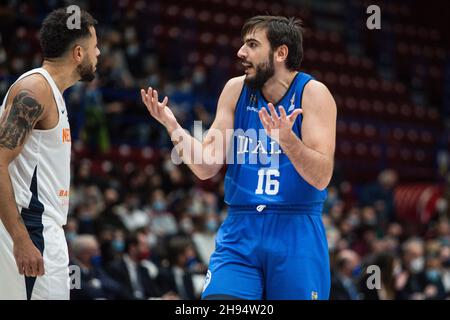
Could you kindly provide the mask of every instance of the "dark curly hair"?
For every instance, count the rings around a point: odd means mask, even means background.
[[[258,29],[266,30],[268,39],[272,50],[276,49],[282,45],[286,45],[288,48],[288,55],[286,61],[286,67],[292,71],[299,71],[303,57],[303,50],[302,21],[298,18],[290,18],[279,16],[260,15],[253,17],[246,21],[242,29],[241,35],[243,39],[248,34]]]
[[[68,13],[64,7],[53,11],[44,20],[40,32],[40,42],[44,59],[49,58],[57,58],[62,56],[76,40],[89,37],[91,36],[89,28],[97,24],[97,21],[87,12],[83,10],[80,10],[80,28],[68,29],[67,22],[73,13]]]

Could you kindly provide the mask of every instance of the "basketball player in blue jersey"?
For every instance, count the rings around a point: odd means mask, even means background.
[[[215,251],[211,256],[202,296],[203,299],[328,299],[330,288],[330,271],[327,241],[321,215],[327,187],[332,175],[335,144],[336,106],[333,98],[326,86],[299,70],[303,56],[301,27],[299,19],[271,16],[257,16],[248,20],[242,28],[243,44],[237,54],[245,68],[245,75],[229,80],[219,98],[216,118],[202,143],[183,131],[167,105],[167,96],[162,102],[158,102],[158,93],[151,88],[141,91],[142,98],[152,116],[165,126],[171,136],[180,157],[200,179],[207,179],[218,173],[222,166],[223,161],[213,163],[210,158],[219,154],[222,160],[227,158],[227,171],[225,179],[225,202],[229,205],[228,215],[217,234]],[[254,154],[263,155],[267,161],[252,161]],[[254,137],[254,130],[267,134]],[[193,161],[194,156],[200,157],[202,161]],[[223,140],[217,143],[217,136]]]
[[[49,14],[43,22],[40,32],[40,38],[44,61],[42,67],[33,69],[21,75],[8,91],[0,108],[0,300],[14,300],[37,299],[66,300],[70,298],[69,260],[67,245],[62,225],[66,224],[69,202],[71,147],[70,128],[68,114],[63,96],[64,91],[79,81],[90,81],[94,79],[99,52],[95,28],[96,20],[87,12],[79,10],[79,25],[70,30],[68,22],[74,16],[65,9],[58,9]]]

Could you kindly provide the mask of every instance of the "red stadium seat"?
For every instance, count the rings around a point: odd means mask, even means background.
[[[397,187],[395,191],[395,203],[397,215],[397,218],[403,221],[425,224],[429,222],[432,217],[436,214],[436,204],[442,193],[442,189],[441,188],[431,184],[412,184],[410,185],[402,185]]]

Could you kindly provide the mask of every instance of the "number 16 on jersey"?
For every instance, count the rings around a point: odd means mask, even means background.
[[[257,188],[254,193],[259,195],[261,194],[274,195],[278,194],[279,188],[279,182],[276,178],[280,177],[280,173],[278,169],[270,169],[264,168],[266,169],[260,169],[258,172],[258,183]]]

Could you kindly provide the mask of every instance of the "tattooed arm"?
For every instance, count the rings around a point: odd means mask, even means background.
[[[13,240],[14,246],[14,253],[19,273],[28,276],[38,276],[44,274],[44,268],[42,256],[40,252],[34,245],[31,240],[18,210],[8,169],[9,164],[19,155],[31,131],[36,125],[40,121],[46,117],[46,109],[40,101],[46,101],[48,96],[47,88],[42,80],[30,76],[21,81],[14,86],[10,92],[5,108],[5,110],[0,119],[0,219]],[[32,90],[26,88],[33,88]],[[41,96],[45,97],[40,99]]]

